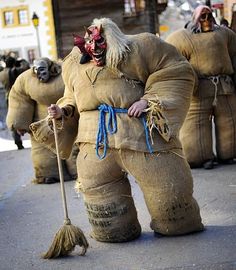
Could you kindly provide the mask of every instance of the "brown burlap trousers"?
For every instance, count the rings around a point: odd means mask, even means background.
[[[180,139],[182,143],[185,156],[191,167],[199,167],[206,161],[214,158],[212,133],[212,121],[214,121],[215,127],[216,157],[220,160],[226,160],[236,157],[236,97],[235,93],[230,95],[221,95],[217,96],[217,101],[216,106],[213,106],[214,97],[193,97],[191,103],[190,108],[184,123],[180,131]]]
[[[31,136],[31,146],[32,144],[31,153],[31,157],[33,165],[34,171],[35,176],[34,177],[33,182],[38,183],[44,183],[45,178],[53,177],[54,178],[58,179],[58,183],[59,181],[59,174],[58,167],[57,158],[56,154],[51,151],[41,143],[37,142],[34,138],[35,137]],[[76,147],[73,147],[72,152],[70,156],[67,160],[62,160],[63,172],[65,181],[74,180],[77,176],[76,160],[78,151]]]
[[[131,192],[130,182],[127,178],[127,173],[134,176],[144,195],[145,201],[151,217],[151,228],[156,232],[165,235],[178,235],[203,230],[198,204],[193,197],[193,180],[189,166],[185,159],[171,152],[158,153],[152,154],[124,149],[125,150],[109,149],[106,156],[103,160],[98,159],[95,152],[95,145],[86,143],[81,145],[79,154],[77,160],[78,178],[77,186],[84,196],[85,204],[92,230],[91,234],[97,241],[116,242],[128,241],[138,237],[141,232],[140,225],[137,218],[137,214]]]

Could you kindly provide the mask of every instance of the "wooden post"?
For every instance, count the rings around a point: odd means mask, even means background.
[[[211,0],[206,0],[205,3],[207,6],[211,8]]]
[[[146,2],[147,4],[148,18],[149,32],[154,34],[159,33],[159,26],[157,31],[158,18],[157,13],[157,1],[155,0],[147,0]]]

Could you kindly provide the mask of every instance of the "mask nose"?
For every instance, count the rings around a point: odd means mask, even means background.
[[[96,51],[96,44],[94,40],[91,45],[91,51],[94,52]]]

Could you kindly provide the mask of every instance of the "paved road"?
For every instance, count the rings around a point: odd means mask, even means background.
[[[0,270],[24,270],[28,269],[35,270],[53,269],[58,270],[66,269],[107,270],[154,270],[158,269],[223,270],[236,269],[236,217],[235,213],[236,199],[236,165],[223,166],[209,171],[201,169],[193,170],[195,188],[194,195],[200,205],[203,221],[206,227],[206,231],[199,233],[185,236],[173,237],[155,237],[149,226],[150,218],[143,200],[141,192],[133,179],[131,181],[139,218],[143,231],[142,236],[136,241],[120,244],[99,243],[89,237],[90,228],[85,211],[82,198],[76,195],[73,188],[75,182],[66,182],[66,188],[69,211],[69,215],[73,224],[80,227],[84,232],[90,244],[90,247],[85,257],[78,257],[75,252],[71,257],[55,260],[42,260],[39,255],[47,250],[56,232],[63,225],[63,212],[59,184],[47,185],[34,185],[30,181],[33,176],[33,172],[30,157],[30,148],[19,151],[6,151],[0,153],[0,239]]]

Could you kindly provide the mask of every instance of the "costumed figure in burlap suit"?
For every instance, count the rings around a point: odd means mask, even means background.
[[[44,122],[40,121],[31,125],[35,138],[40,141],[46,136],[46,142],[53,148],[53,136],[51,126],[51,118],[57,118],[60,155],[65,158],[69,153],[69,141],[76,140],[80,150],[77,160],[78,178],[76,188],[83,193],[89,221],[92,227],[91,236],[99,241],[112,242],[123,242],[137,238],[141,232],[127,174],[134,176],[144,195],[146,204],[151,216],[151,228],[157,233],[165,235],[179,235],[203,230],[198,204],[193,197],[193,181],[189,166],[182,153],[182,147],[178,137],[178,133],[188,110],[195,81],[194,73],[189,63],[177,51],[173,46],[166,43],[154,35],[149,33],[128,36],[122,33],[116,24],[109,19],[103,18],[94,20],[91,26],[87,30],[84,38],[77,36],[77,45],[65,59],[62,68],[62,72],[65,85],[65,96],[55,104],[49,107],[49,115]]]
[[[22,135],[29,131],[29,125],[33,122],[45,118],[47,115],[47,107],[54,103],[64,95],[64,83],[61,74],[61,66],[47,58],[41,58],[34,61],[32,68],[22,73],[16,80],[10,92],[9,99],[9,108],[7,116],[7,124],[9,129],[13,129]],[[33,136],[31,136],[31,143],[32,147],[31,151],[31,155],[34,168],[35,177],[33,180],[34,183],[44,183],[49,184],[59,182],[59,175],[56,155],[43,145],[35,140]],[[70,180],[75,179],[77,174],[75,153],[73,152],[71,156],[63,163],[64,167],[65,180]]]
[[[188,25],[186,29],[179,30],[169,35],[166,40],[177,48],[188,60],[194,69],[198,77],[198,86],[194,92],[189,111],[183,126],[180,131],[180,136],[183,146],[184,152],[191,167],[203,167],[207,169],[213,169],[216,160],[220,163],[228,164],[233,163],[236,156],[236,56],[236,34],[228,28],[216,25],[210,7],[200,5],[196,8],[192,16],[192,20]],[[215,136],[215,143],[216,153],[214,153],[213,136]]]
[[[8,101],[10,90],[16,79],[20,74],[30,68],[29,64],[26,60],[22,59],[17,60],[13,57],[8,55],[5,59],[5,62],[6,66],[0,73],[0,81],[2,84],[5,90],[5,95],[6,105],[8,109]],[[19,150],[24,149],[23,142],[22,143],[21,135],[14,129],[12,129],[12,136],[16,145],[18,149]]]

